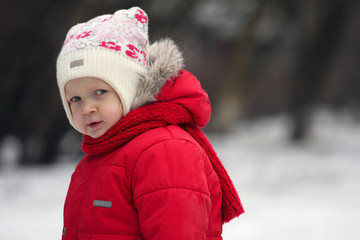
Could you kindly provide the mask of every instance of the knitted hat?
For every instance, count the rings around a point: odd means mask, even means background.
[[[101,79],[111,86],[117,93],[121,100],[123,109],[123,116],[129,112],[135,97],[139,80],[139,76],[145,75],[147,71],[148,61],[148,18],[145,12],[137,6],[127,10],[120,10],[111,15],[102,15],[83,23],[78,24],[72,27],[68,33],[65,41],[57,60],[57,79],[64,108],[70,122],[76,129],[72,116],[69,105],[65,97],[65,84],[70,80],[83,77],[93,77]]]

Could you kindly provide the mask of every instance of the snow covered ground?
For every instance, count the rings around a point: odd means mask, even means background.
[[[234,182],[247,212],[224,226],[224,240],[290,240],[326,240],[351,240],[360,239],[360,123],[345,114],[334,115],[326,111],[318,111],[313,121],[314,125],[311,138],[302,145],[292,145],[287,140],[289,122],[285,115],[252,122],[242,122],[237,124],[229,134],[209,136],[213,144]],[[0,240],[51,240],[60,239],[62,227],[62,207],[70,177],[75,165],[69,162],[62,162],[53,166],[30,168],[9,168],[0,170]]]

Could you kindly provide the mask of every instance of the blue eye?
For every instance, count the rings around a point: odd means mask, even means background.
[[[76,102],[81,100],[81,98],[77,96],[76,96],[74,98],[73,96],[70,100],[72,101],[70,102]]]
[[[96,90],[96,95],[102,95],[106,93],[107,91],[108,90],[98,89],[100,90]]]

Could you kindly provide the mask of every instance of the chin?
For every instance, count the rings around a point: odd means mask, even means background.
[[[85,134],[95,139],[98,138],[99,138],[104,135],[104,134],[106,131],[105,132],[101,131],[102,132],[91,133]]]
[[[102,134],[97,134],[93,135],[89,135],[93,138],[96,139],[101,137],[102,136],[104,135]]]

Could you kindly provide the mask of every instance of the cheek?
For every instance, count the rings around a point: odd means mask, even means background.
[[[76,114],[74,115],[73,113],[73,119],[76,125],[79,125],[81,122],[81,118]]]
[[[72,115],[72,117],[74,122],[77,127],[80,127],[82,122],[81,114],[79,114],[79,112],[76,108],[72,107],[70,108]]]
[[[108,109],[109,115],[108,115],[114,123],[120,120],[122,116],[121,105],[117,104],[119,103],[114,102],[114,103],[110,105],[112,106],[108,106]]]

